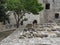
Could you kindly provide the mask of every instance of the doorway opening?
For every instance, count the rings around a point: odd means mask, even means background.
[[[35,20],[34,19],[33,24],[37,24],[37,20]]]

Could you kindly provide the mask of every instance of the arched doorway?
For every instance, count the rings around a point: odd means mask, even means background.
[[[37,24],[37,20],[35,20],[34,19],[33,24]]]

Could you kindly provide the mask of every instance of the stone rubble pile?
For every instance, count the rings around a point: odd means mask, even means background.
[[[24,29],[24,30],[20,36],[19,38],[21,39],[22,38],[31,38],[38,37],[43,38],[44,37],[48,37],[48,35],[47,34],[43,34],[39,31],[33,30],[35,29],[29,28],[31,29],[26,30],[28,29]]]
[[[3,45],[60,45],[60,29],[58,28],[52,28],[49,26],[45,26],[44,24],[45,27],[42,26],[42,28],[38,27],[40,28],[31,28],[27,29],[29,28],[25,29],[26,28],[22,29],[20,29],[22,28],[18,29],[12,34],[2,41],[1,42],[0,44]],[[52,25],[52,27],[53,27],[53,26]]]
[[[60,37],[60,31],[55,30],[57,29],[52,30],[54,29],[45,31],[37,30],[31,28],[29,29],[24,29],[20,34],[20,35],[19,39],[32,38],[36,38],[34,37],[41,38],[49,38]]]

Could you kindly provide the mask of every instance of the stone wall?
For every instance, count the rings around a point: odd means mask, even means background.
[[[60,20],[60,9],[59,11],[60,7],[59,5],[60,5],[59,1],[60,3],[60,0],[53,0],[55,1],[51,0],[38,0],[40,4],[41,3],[42,3],[44,8],[44,10],[43,10],[38,14],[40,15],[27,14],[27,12],[23,18],[28,18],[28,20],[26,21],[24,21],[24,25],[31,24],[33,24],[31,23],[35,20],[37,20],[38,24],[47,22],[51,21],[54,22],[58,22],[56,21]],[[17,24],[14,22],[16,22],[13,14],[10,14],[10,20],[11,24]],[[50,9],[46,10],[45,7],[46,3],[50,3]],[[59,13],[59,18],[57,20],[55,17],[55,13]]]
[[[47,0],[44,2],[45,6],[47,2],[48,3],[50,4],[50,9],[44,9],[44,13],[45,21],[46,22],[50,21],[57,22],[60,20],[60,5],[59,7],[60,3],[60,0]],[[56,19],[55,17],[55,13],[59,13],[59,18]],[[42,1],[43,0],[41,0],[41,1]]]
[[[15,30],[16,28],[14,26],[6,25],[0,25],[0,32],[6,31]]]

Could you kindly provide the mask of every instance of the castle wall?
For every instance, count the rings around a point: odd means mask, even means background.
[[[46,15],[44,15],[46,19],[45,18],[45,22],[49,22],[50,21],[55,22],[59,20],[60,20],[60,0],[46,0],[44,3],[44,4],[49,3],[50,3],[50,9],[44,9],[44,14]],[[55,13],[59,13],[59,18],[55,18]]]

